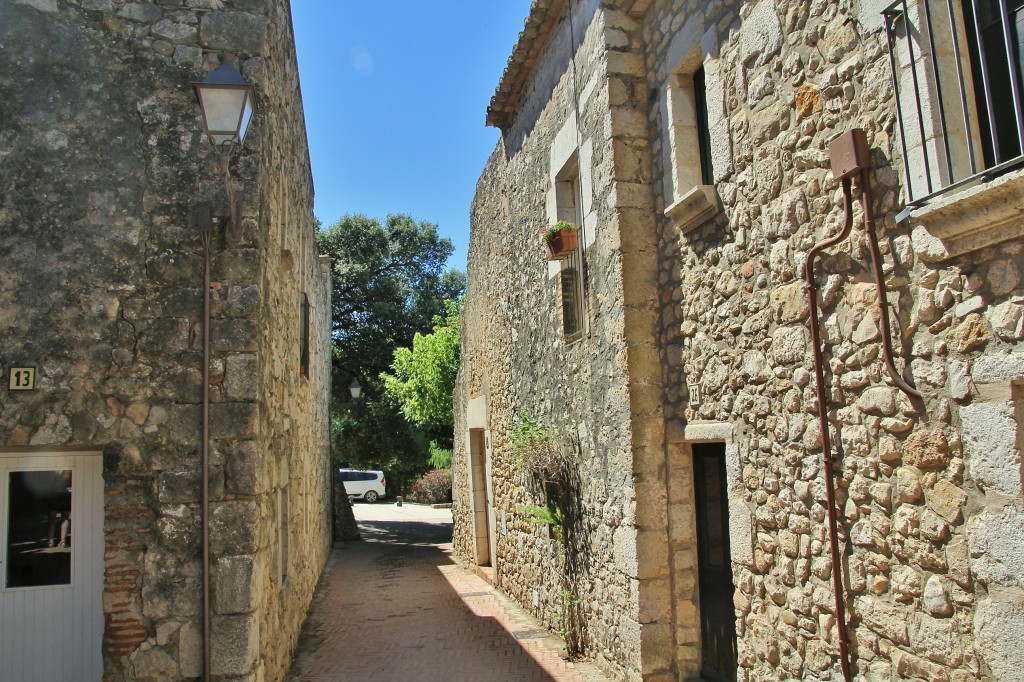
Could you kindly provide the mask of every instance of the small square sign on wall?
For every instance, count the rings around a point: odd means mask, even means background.
[[[9,391],[31,391],[35,389],[35,379],[36,367],[11,367],[9,370]]]
[[[688,395],[689,397],[688,402],[690,407],[696,407],[700,405],[702,401],[700,386],[699,384],[688,384]]]

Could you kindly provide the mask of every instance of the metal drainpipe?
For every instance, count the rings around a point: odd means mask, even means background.
[[[212,220],[208,219],[201,232],[204,254],[202,359],[202,409],[201,459],[202,559],[202,579],[203,601],[202,613],[203,625],[203,681],[209,682],[211,664],[210,585],[209,526],[209,405],[210,356],[210,250],[211,224]]]
[[[836,459],[833,452],[827,414],[827,398],[825,386],[817,302],[817,287],[814,274],[814,260],[821,251],[838,243],[847,237],[852,227],[852,176],[859,175],[861,187],[860,201],[865,218],[865,228],[869,243],[879,311],[884,360],[890,379],[912,400],[921,400],[921,394],[904,380],[896,370],[892,355],[892,340],[889,322],[886,290],[872,207],[870,184],[870,155],[864,130],[853,129],[833,140],[829,147],[833,177],[842,181],[845,219],[843,229],[839,234],[816,245],[810,250],[805,267],[806,287],[808,295],[818,409],[822,442],[832,566],[832,577],[842,671],[846,682],[852,682],[849,634],[846,621],[838,535],[838,526],[834,484]]]
[[[839,234],[816,245],[809,251],[805,267],[806,288],[808,295],[815,378],[818,398],[818,411],[822,442],[832,569],[832,578],[839,643],[841,668],[846,682],[852,682],[849,641],[845,612],[844,593],[841,574],[842,558],[839,547],[837,514],[834,487],[835,465],[827,416],[827,408],[817,304],[817,287],[814,274],[814,261],[819,252],[838,243],[848,237],[852,224],[852,206],[851,181],[847,176],[842,182],[844,197],[845,222],[842,230]]]
[[[886,287],[882,267],[882,262],[874,220],[870,185],[869,168],[861,168],[860,173],[861,196],[860,201],[865,218],[865,229],[869,241],[872,266],[876,287],[876,296],[879,310],[880,326],[883,338],[882,350],[887,372],[892,380],[913,402],[923,400],[922,394],[908,384],[897,371],[893,359],[892,345]]]

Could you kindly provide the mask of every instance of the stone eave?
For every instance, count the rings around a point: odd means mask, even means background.
[[[494,94],[487,109],[486,125],[505,129],[518,107],[521,95],[540,55],[566,4],[566,0],[534,0],[531,9]],[[613,7],[634,15],[644,13],[652,0],[611,0],[601,4]]]

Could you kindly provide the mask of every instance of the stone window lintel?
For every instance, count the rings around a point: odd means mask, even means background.
[[[920,254],[925,261],[938,262],[1021,236],[1024,232],[1024,168],[992,180],[937,199],[911,213],[914,224],[922,226],[927,233],[941,242],[942,249]]]
[[[666,208],[664,213],[679,230],[681,234],[685,234],[719,213],[721,208],[716,187],[712,185],[696,185],[688,191],[679,199]]]

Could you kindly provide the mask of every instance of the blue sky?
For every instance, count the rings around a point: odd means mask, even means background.
[[[451,238],[457,248],[448,264],[465,271],[469,232],[469,209],[476,181],[499,136],[497,129],[484,127],[485,111],[529,12],[530,0],[463,0],[368,2],[364,0],[291,0],[316,197],[315,213],[327,227],[346,213],[361,213],[382,219],[389,213],[408,213],[418,220],[436,223],[443,235]]]

